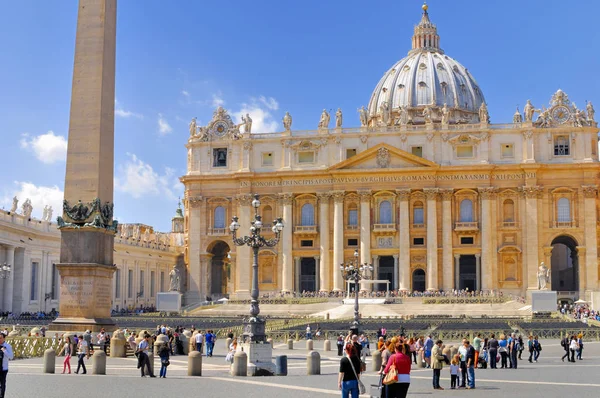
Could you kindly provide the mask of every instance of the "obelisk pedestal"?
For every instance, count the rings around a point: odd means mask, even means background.
[[[111,319],[112,276],[116,268],[113,263],[114,236],[117,228],[117,222],[113,220],[114,131],[115,65],[116,33],[116,0],[80,0],[78,14],[74,63],[63,212],[56,220],[61,233],[60,263],[56,265],[60,273],[60,287],[59,316],[50,327],[55,330],[98,330],[103,327],[111,331],[115,326]]]

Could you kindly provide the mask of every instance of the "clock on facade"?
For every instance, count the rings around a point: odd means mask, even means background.
[[[215,136],[222,137],[226,134],[227,130],[227,126],[228,127],[226,123],[221,121],[214,124],[213,128]]]
[[[555,108],[554,108],[552,112],[552,117],[557,123],[562,124],[566,122],[570,117],[570,113],[568,108],[564,106],[559,106]]]

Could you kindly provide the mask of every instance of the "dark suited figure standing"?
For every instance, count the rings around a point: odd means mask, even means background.
[[[565,336],[561,341],[561,343],[560,343],[563,348],[565,352],[561,359],[564,363],[564,361],[566,357],[568,361],[570,361],[569,354],[570,354],[570,350],[569,348],[570,342],[569,338],[567,334],[565,334]]]
[[[518,345],[518,341],[514,334],[513,334],[509,351],[510,355],[511,368],[513,369],[517,369],[517,363],[518,349],[519,349]]]
[[[8,366],[9,360],[13,360],[13,351],[11,345],[5,341],[6,336],[4,333],[0,333],[0,394],[0,398],[5,398],[6,382],[8,370]]]
[[[433,389],[443,390],[444,388],[440,386],[440,381],[441,371],[443,367],[443,364],[446,358],[442,353],[442,344],[443,344],[442,340],[437,340],[435,344],[432,349],[431,362],[431,367],[433,370]]]
[[[490,368],[493,369],[497,369],[497,364],[498,342],[496,338],[495,339],[495,334],[491,334],[491,337],[488,343],[489,348],[488,351],[490,362]]]

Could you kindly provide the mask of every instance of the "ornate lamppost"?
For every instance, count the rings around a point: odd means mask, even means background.
[[[263,226],[260,214],[258,216],[258,210],[261,204],[259,199],[259,195],[255,194],[251,204],[255,211],[254,219],[251,224],[249,236],[237,237],[236,233],[240,226],[238,220],[237,216],[232,217],[232,221],[229,227],[233,238],[233,243],[237,246],[241,246],[246,245],[252,248],[253,252],[251,301],[250,317],[245,320],[243,338],[244,342],[265,342],[265,321],[257,316],[260,312],[258,299],[259,295],[258,280],[258,252],[261,247],[275,247],[279,241],[281,232],[284,226],[281,217],[273,221],[272,230],[276,237],[270,239],[266,239],[260,234]]]
[[[6,263],[2,264],[0,264],[0,278],[2,279],[6,279],[10,277],[11,267],[11,265]]]
[[[355,282],[354,320],[351,324],[350,329],[352,333],[358,335],[360,323],[359,316],[359,281],[365,279],[370,279],[373,268],[372,264],[365,263],[361,265],[359,261],[359,253],[356,249],[353,256],[353,259],[344,264],[345,263],[340,264],[340,269],[343,279]]]

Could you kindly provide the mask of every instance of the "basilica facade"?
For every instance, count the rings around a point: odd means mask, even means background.
[[[237,126],[224,108],[218,108],[208,126],[189,125],[187,174],[180,179],[185,184],[185,262],[187,267],[184,300],[188,303],[222,295],[242,298],[250,296],[252,255],[248,247],[234,247],[228,226],[232,216],[239,216],[240,233],[247,233],[254,215],[252,194],[260,194],[264,236],[272,237],[270,221],[282,216],[285,226],[278,246],[259,251],[259,286],[261,292],[339,291],[346,288],[338,265],[352,260],[357,249],[360,262],[374,265],[374,279],[389,281],[391,289],[405,291],[468,289],[473,290],[495,290],[522,295],[538,289],[537,269],[543,261],[551,270],[551,288],[563,296],[592,300],[598,304],[598,181],[600,169],[597,133],[592,103],[579,110],[563,91],[549,92],[549,103],[538,108],[528,101],[522,113],[517,109],[511,124],[491,124],[483,92],[467,68],[443,52],[437,30],[424,6],[421,22],[415,26],[411,51],[381,76],[366,107],[358,110],[358,127],[346,128],[341,109],[333,115],[324,110],[313,131],[294,131],[290,112],[283,119],[284,131],[262,134],[252,134],[250,114]],[[372,289],[385,289],[385,284],[375,284]]]

